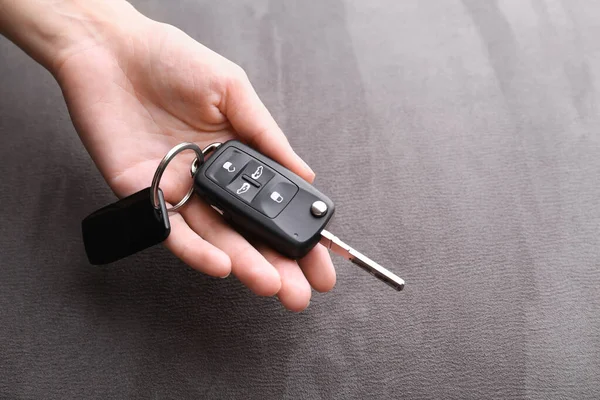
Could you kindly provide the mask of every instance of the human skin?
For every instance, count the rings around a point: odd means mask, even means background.
[[[9,38],[49,71],[59,84],[77,133],[105,180],[118,197],[125,197],[148,186],[159,162],[173,146],[183,142],[194,142],[201,147],[235,138],[250,145],[310,182],[314,179],[314,173],[293,150],[285,136],[258,96],[242,68],[199,43],[175,27],[149,19],[124,0],[0,0],[0,33]],[[217,212],[195,196],[179,213],[170,215],[172,231],[164,246],[194,269],[211,276],[226,277],[231,273],[258,296],[276,296],[287,309],[300,312],[309,305],[312,289],[322,292],[332,289],[335,283],[335,271],[327,250],[319,244],[300,261],[291,260],[262,245],[254,246],[226,224]],[[189,168],[193,155],[185,152],[170,164],[160,184],[168,203],[176,203],[190,186]]]

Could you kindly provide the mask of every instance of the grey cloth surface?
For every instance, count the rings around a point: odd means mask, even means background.
[[[243,399],[550,398],[598,398],[600,394],[600,137],[598,131],[600,119],[600,5],[594,0],[460,1],[344,1],[310,2],[251,0],[234,2],[182,1],[139,1],[134,4],[150,17],[176,25],[202,43],[243,66],[260,95],[298,152],[317,172],[316,186],[337,202],[338,210],[330,230],[407,280],[405,292],[397,293],[347,262],[335,256],[338,282],[332,293],[314,295],[310,308],[299,314],[284,311],[275,299],[255,297],[235,279],[211,279],[191,270],[159,246],[106,268],[92,268],[84,257],[79,222],[91,211],[114,200],[75,134],[58,87],[49,74],[8,41],[0,39],[0,183],[0,399],[238,398]]]

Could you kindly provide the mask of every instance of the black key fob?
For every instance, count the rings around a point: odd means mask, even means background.
[[[160,207],[156,210],[151,201],[152,192],[149,187],[94,212],[82,221],[82,232],[85,249],[90,263],[96,265],[106,264],[116,261],[162,242],[170,235],[170,224],[163,195],[160,189],[158,198]]]
[[[207,202],[223,212],[223,215],[235,229],[251,240],[259,240],[284,255],[295,259],[303,257],[321,240],[321,233],[334,213],[334,205],[331,200],[303,179],[269,158],[238,141],[231,140],[221,145],[200,168],[195,175],[195,190]]]

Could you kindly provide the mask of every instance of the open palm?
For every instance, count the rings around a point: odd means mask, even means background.
[[[120,198],[149,186],[159,161],[173,146],[183,142],[193,142],[203,147],[211,143],[236,138],[247,143],[309,181],[314,178],[314,174],[292,150],[284,135],[258,97],[241,68],[205,47],[174,27],[150,21],[113,40],[89,44],[65,58],[55,74],[62,88],[75,126],[83,142],[106,181]],[[297,263],[278,254],[266,247],[254,247],[222,221],[221,216],[195,196],[179,213],[170,215],[172,231],[165,244],[177,256],[193,268],[210,275],[225,277],[231,272],[255,293],[266,296],[277,295],[283,304],[291,310],[302,310],[309,304],[312,287],[319,291],[331,290],[335,282],[335,273],[327,250],[319,245]],[[194,154],[186,152],[174,159],[160,183],[166,199],[171,205],[183,196],[191,183],[189,170]]]

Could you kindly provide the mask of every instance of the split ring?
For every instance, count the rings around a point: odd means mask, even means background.
[[[176,155],[185,150],[193,150],[196,154],[196,158],[194,161],[194,165],[199,163],[198,167],[204,163],[204,154],[198,145],[191,143],[182,143],[172,148],[162,160],[157,168],[152,182],[151,189],[152,194],[151,203],[156,210],[160,208],[158,192],[161,178],[168,165]],[[194,192],[194,184],[193,182],[186,195],[174,206],[166,210],[169,212],[174,212],[186,204]]]

